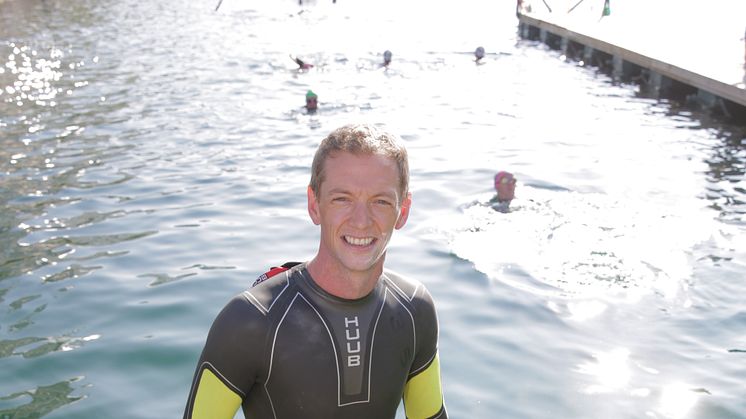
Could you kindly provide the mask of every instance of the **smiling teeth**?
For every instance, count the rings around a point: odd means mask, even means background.
[[[370,244],[373,240],[374,239],[370,237],[366,238],[357,238],[350,236],[345,236],[345,240],[349,243],[353,245],[360,246],[366,246]]]

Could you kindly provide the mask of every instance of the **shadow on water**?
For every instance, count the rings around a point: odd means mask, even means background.
[[[738,223],[743,224],[746,211],[746,187],[743,182],[746,174],[746,129],[739,130],[737,126],[730,131],[718,131],[718,142],[711,147],[711,153],[706,162],[709,167],[708,176],[709,185],[706,192],[706,197],[710,202],[710,207],[719,212],[719,219],[725,223]]]
[[[71,395],[75,390],[73,384],[83,379],[83,377],[78,377],[46,386],[41,386],[31,390],[22,391],[0,397],[0,406],[6,405],[18,400],[25,401],[31,399],[27,403],[14,407],[0,409],[0,419],[33,419],[42,417],[59,408],[84,398],[86,396],[75,396]]]
[[[25,358],[33,358],[38,357],[59,351],[69,351],[78,348],[91,341],[99,339],[100,335],[93,335],[82,337],[66,336],[42,338],[38,337],[27,337],[11,340],[6,340],[0,341],[0,358],[20,355]]]

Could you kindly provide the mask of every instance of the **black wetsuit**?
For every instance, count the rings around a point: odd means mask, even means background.
[[[448,418],[442,396],[437,348],[438,326],[431,297],[422,284],[385,271],[369,296],[354,300],[341,299],[326,292],[313,281],[304,263],[270,277],[262,276],[253,287],[233,298],[216,318],[199,361],[184,418],[232,418],[240,404],[247,419],[351,418],[358,419],[394,418],[400,401],[404,399],[406,415],[410,418]]]

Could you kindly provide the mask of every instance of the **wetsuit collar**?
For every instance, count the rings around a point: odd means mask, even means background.
[[[303,263],[299,270],[302,276],[302,284],[308,288],[313,294],[316,294],[323,298],[337,303],[346,304],[363,304],[372,299],[375,299],[381,292],[383,285],[383,279],[386,273],[382,273],[372,291],[367,295],[357,299],[348,299],[336,296],[328,292],[319,286],[313,278],[307,268],[306,263]]]

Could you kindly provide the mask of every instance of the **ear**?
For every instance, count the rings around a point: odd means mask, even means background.
[[[310,185],[309,185],[307,189],[308,207],[308,212],[312,220],[315,225],[319,225],[321,221],[319,209],[319,205],[314,193]]]
[[[406,223],[410,211],[412,200],[412,196],[410,192],[408,192],[400,207],[399,214],[395,227],[397,230],[402,228]]]

